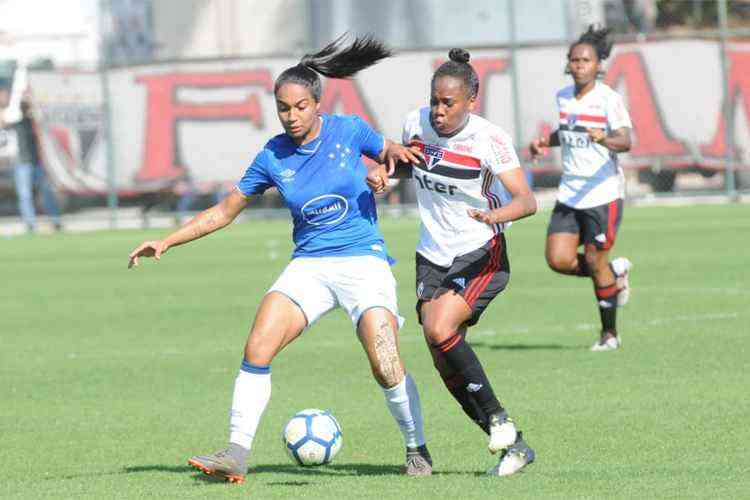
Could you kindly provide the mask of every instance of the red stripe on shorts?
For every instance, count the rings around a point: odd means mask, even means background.
[[[609,205],[608,210],[608,218],[606,234],[606,242],[602,246],[602,250],[607,250],[611,248],[614,244],[616,235],[615,229],[618,213],[618,209],[617,200],[613,200]]]
[[[492,247],[490,253],[490,257],[489,261],[482,270],[479,275],[479,279],[472,283],[465,293],[464,297],[468,305],[472,307],[477,298],[486,288],[494,275],[500,268],[499,262],[502,245],[499,237],[492,238]]]

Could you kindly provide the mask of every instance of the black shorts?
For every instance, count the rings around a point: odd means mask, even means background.
[[[623,207],[623,199],[617,199],[607,204],[583,209],[575,209],[559,202],[555,204],[549,224],[547,235],[558,233],[571,233],[579,235],[581,244],[593,243],[601,250],[607,250],[613,247],[622,217]]]
[[[505,289],[509,281],[510,271],[504,234],[500,233],[478,249],[463,255],[457,256],[450,267],[442,267],[433,263],[418,253],[416,255],[416,269],[417,315],[422,324],[420,311],[422,303],[433,299],[440,288],[452,290],[462,296],[471,309],[472,314],[467,323],[467,327],[476,324],[484,310],[493,298]]]

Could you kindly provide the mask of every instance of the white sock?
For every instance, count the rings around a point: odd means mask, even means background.
[[[236,444],[246,449],[250,450],[261,417],[270,399],[271,391],[271,382],[270,367],[259,367],[243,361],[242,367],[235,381],[232,405],[230,415],[230,443]]]
[[[406,446],[411,448],[424,445],[425,443],[421,405],[418,392],[415,383],[408,373],[401,382],[395,386],[391,388],[383,390],[389,410],[399,426],[403,436]]]

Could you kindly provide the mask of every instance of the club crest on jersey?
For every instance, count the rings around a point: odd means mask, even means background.
[[[444,156],[444,151],[439,147],[432,145],[428,145],[426,143],[424,150],[425,162],[429,171],[442,160]]]
[[[567,115],[567,122],[570,127],[574,127],[576,124],[579,115],[575,114],[572,113]]]

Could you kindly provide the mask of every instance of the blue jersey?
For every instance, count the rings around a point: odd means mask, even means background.
[[[261,194],[270,187],[276,187],[293,218],[293,240],[296,246],[292,257],[329,256],[351,256],[372,255],[388,259],[382,235],[378,227],[374,195],[365,182],[367,170],[361,158],[362,154],[372,158],[377,157],[384,148],[384,138],[358,117],[323,114],[319,136],[314,140],[298,147],[287,134],[277,135],[269,141],[247,169],[237,187],[246,196]]]

